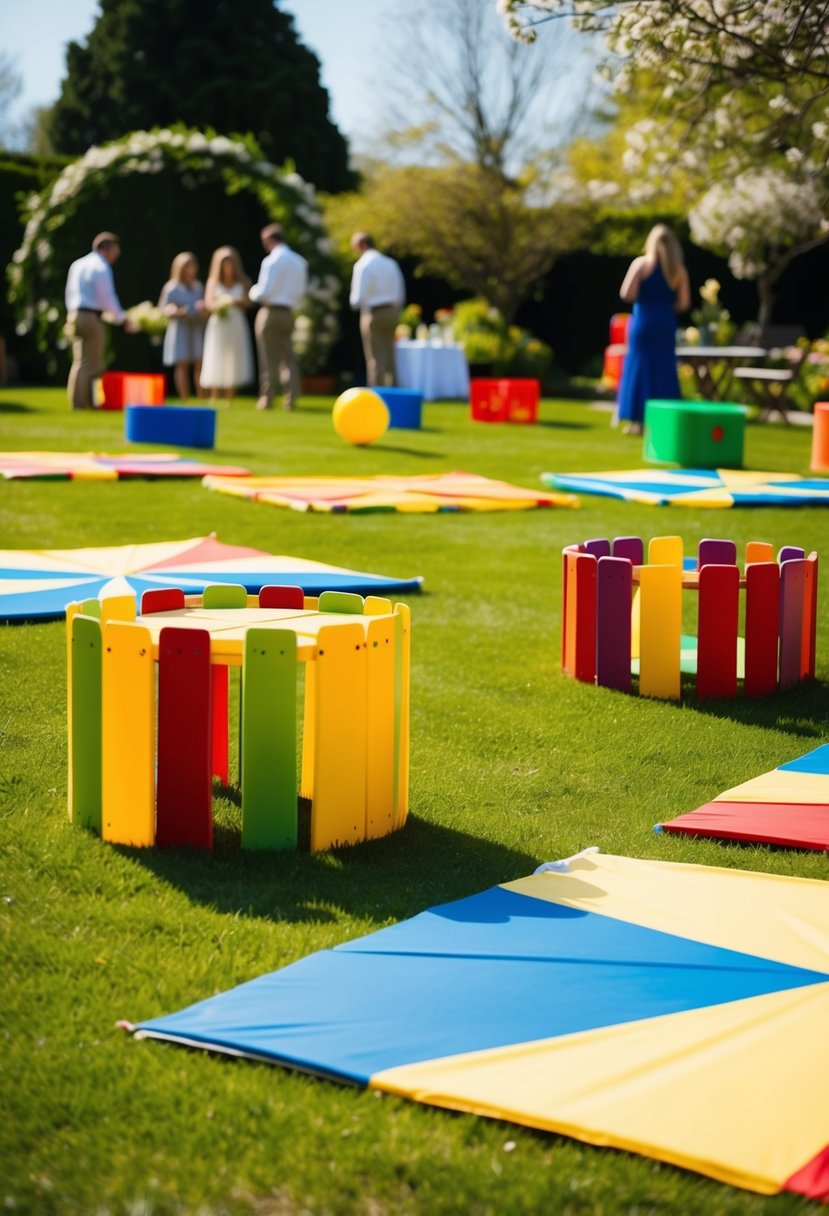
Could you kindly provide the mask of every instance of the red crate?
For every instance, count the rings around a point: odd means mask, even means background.
[[[147,374],[116,372],[105,372],[101,378],[103,397],[100,407],[104,409],[121,410],[126,405],[163,405],[166,397],[166,378],[164,374]]]
[[[471,418],[477,421],[503,423],[507,422],[528,424],[537,422],[541,383],[535,379],[473,379],[470,386]]]

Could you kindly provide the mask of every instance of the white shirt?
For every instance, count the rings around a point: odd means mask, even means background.
[[[115,291],[113,273],[110,263],[99,252],[93,251],[72,263],[69,269],[65,291],[65,302],[68,313],[83,308],[112,314],[120,324],[125,320],[125,314]]]
[[[284,244],[280,243],[262,260],[258,282],[250,288],[250,299],[266,306],[282,306],[294,309],[298,308],[306,293],[308,284],[308,263],[302,256]]]
[[[372,309],[385,304],[392,304],[401,308],[405,302],[405,285],[402,273],[396,261],[374,249],[368,249],[357,261],[353,270],[349,300],[352,309]]]

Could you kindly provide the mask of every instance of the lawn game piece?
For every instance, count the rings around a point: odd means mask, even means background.
[[[171,582],[190,593],[202,592],[208,584],[223,583],[243,584],[248,594],[256,594],[263,586],[274,583],[300,585],[308,596],[332,590],[363,594],[408,594],[420,590],[421,578],[395,579],[285,555],[275,556],[250,547],[222,544],[214,535],[184,540],[110,547],[60,550],[0,550],[0,620],[11,621],[61,619],[68,604],[79,599],[140,594],[155,588],[169,586]]]
[[[788,847],[829,851],[829,744],[825,744],[763,776],[746,782],[719,795],[711,802],[658,826],[659,830],[682,834],[778,845]]]
[[[249,477],[236,481],[220,477],[207,476],[202,483],[209,489],[277,506],[286,506],[298,511],[343,512],[395,511],[405,513],[512,510],[544,507],[578,507],[578,499],[571,494],[538,492],[473,474],[455,472],[414,476],[324,477]]]
[[[545,473],[540,477],[544,484],[557,489],[622,499],[651,505],[726,508],[736,506],[829,506],[829,479],[805,479],[795,474],[719,468],[715,470],[694,469],[672,470],[643,469],[569,474]]]
[[[176,406],[126,405],[125,410],[125,439],[130,442],[157,443],[170,443],[188,447],[215,448],[216,424],[216,410],[210,407]]]
[[[306,664],[300,795],[310,802],[310,848],[313,852],[384,836],[404,825],[408,809],[409,731],[409,608],[386,599],[329,591],[316,598],[304,598],[300,587],[266,586],[254,597],[238,584],[207,585],[202,596],[188,596],[173,586],[143,593],[138,617],[133,597],[75,603],[67,607],[69,714],[69,818],[100,833],[105,841],[130,846],[212,847],[212,775],[228,784],[228,667],[242,667],[239,749],[243,849],[296,849],[300,835],[297,782],[297,680],[300,662]]]
[[[389,429],[421,429],[422,421],[423,394],[417,391],[401,388],[387,388],[383,387],[372,390],[385,402],[389,412]]]
[[[829,402],[816,402],[814,408],[814,415],[810,467],[812,471],[829,473]]]
[[[162,453],[110,455],[87,452],[13,451],[0,453],[0,478],[11,480],[33,479],[42,480],[85,480],[110,481],[137,478],[153,479],[160,478],[203,477],[211,472],[227,477],[245,477],[249,470],[236,466],[210,464],[183,458],[175,453]]]
[[[644,459],[654,462],[676,463],[684,467],[701,468],[742,468],[745,426],[745,407],[728,403],[700,401],[647,400],[645,407]]]
[[[334,403],[332,414],[332,420],[335,431],[340,437],[356,446],[366,446],[372,444],[388,430],[390,415],[386,403],[377,393],[368,388],[352,388],[341,394]]]
[[[528,424],[537,422],[540,393],[540,382],[535,379],[482,379],[472,379],[470,387],[471,418],[476,421],[499,423],[523,423]]]
[[[612,315],[610,322],[609,345],[605,348],[603,363],[602,381],[609,387],[616,390],[620,384],[627,348],[627,333],[631,315],[624,313]]]
[[[766,1195],[786,1190],[825,1199],[829,1089],[829,1052],[822,1049],[829,1017],[829,883],[736,870],[639,860],[590,852],[532,876],[508,882],[299,961],[179,1012],[139,1023],[138,1035],[301,1069],[444,1108],[497,1118],[662,1160]]]
[[[122,409],[129,404],[138,404],[158,406],[163,405],[166,398],[166,377],[162,374],[147,374],[112,372],[107,372],[102,375],[100,382],[102,392],[101,409]]]
[[[673,699],[680,697],[682,672],[696,676],[696,698],[735,698],[740,679],[746,696],[756,696],[790,688],[815,676],[818,555],[790,546],[781,549],[775,561],[772,546],[762,542],[747,542],[744,568],[738,567],[736,544],[729,540],[701,539],[696,558],[684,559],[682,539],[676,535],[651,538],[645,563],[643,542],[637,537],[589,540],[563,549],[562,670],[580,681],[631,692],[631,673],[638,675],[638,690],[641,695]],[[681,633],[684,590],[697,596],[697,637]],[[745,611],[745,639],[738,638],[741,592]]]

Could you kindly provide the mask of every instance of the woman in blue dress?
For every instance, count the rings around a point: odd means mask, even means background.
[[[620,294],[623,301],[634,304],[628,334],[628,346],[618,395],[618,420],[623,423],[624,433],[641,434],[643,425],[645,402],[649,399],[678,399],[679,391],[675,349],[676,313],[686,311],[690,305],[690,287],[681,247],[674,233],[665,224],[658,224],[650,231],[645,244],[644,255],[633,260],[622,285]]]
[[[201,396],[200,379],[205,325],[207,318],[204,303],[204,287],[198,280],[198,261],[190,251],[177,254],[171,266],[170,277],[161,292],[159,307],[169,319],[163,346],[163,364],[172,367],[176,390],[182,402],[190,398],[190,373],[196,395]]]

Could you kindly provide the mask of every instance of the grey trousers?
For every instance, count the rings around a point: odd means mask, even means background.
[[[362,309],[360,316],[360,328],[366,364],[367,382],[369,386],[389,387],[395,385],[394,337],[399,311],[395,304],[387,304],[374,309]]]
[[[254,326],[259,367],[259,396],[269,404],[280,388],[284,395],[284,408],[293,409],[300,392],[300,378],[298,362],[292,346],[292,337],[294,325],[293,311],[287,308],[263,306],[257,312]]]

